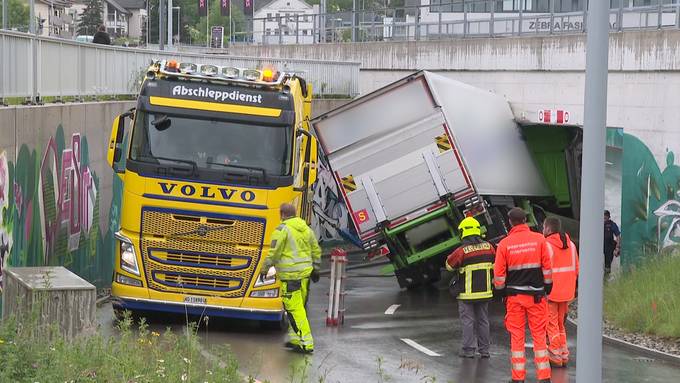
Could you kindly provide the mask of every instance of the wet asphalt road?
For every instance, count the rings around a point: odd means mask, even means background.
[[[312,356],[302,356],[287,350],[282,346],[285,336],[284,332],[263,331],[257,323],[210,318],[209,327],[200,329],[199,335],[206,346],[226,343],[230,345],[240,363],[242,372],[273,383],[286,382],[507,382],[509,378],[509,337],[503,326],[503,306],[495,302],[490,308],[490,317],[492,337],[491,360],[457,358],[460,334],[456,303],[448,296],[445,281],[438,285],[414,291],[400,290],[394,278],[377,276],[378,267],[350,271],[346,296],[347,312],[344,326],[337,328],[327,328],[324,323],[327,304],[328,277],[312,286],[309,305],[316,350]],[[630,383],[645,382],[680,382],[680,367],[605,345],[604,366],[604,382]],[[160,331],[169,326],[176,331],[181,331],[186,318],[161,315],[151,317],[151,328]],[[553,369],[553,383],[575,382],[575,369],[573,363],[568,369]],[[110,305],[105,305],[98,312],[103,332],[111,331],[112,325]],[[570,349],[575,362],[575,329],[569,335]],[[529,363],[527,382],[535,382],[533,366]],[[394,304],[400,305],[393,315],[386,315],[385,311]],[[416,344],[410,345],[401,339],[409,339]],[[418,345],[425,347],[423,351],[416,349]],[[532,353],[528,348],[526,356],[531,357]]]

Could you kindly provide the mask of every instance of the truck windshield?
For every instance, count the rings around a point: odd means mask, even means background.
[[[291,171],[291,127],[264,126],[216,120],[206,120],[186,116],[159,114],[151,112],[138,111],[130,151],[130,160],[160,164],[184,164],[200,173],[206,170],[213,170],[223,172],[240,172],[247,171],[263,179],[269,176],[282,176],[289,175]]]

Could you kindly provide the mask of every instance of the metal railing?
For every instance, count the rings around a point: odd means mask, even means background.
[[[426,5],[320,14],[303,14],[275,15],[271,17],[249,19],[245,24],[246,31],[235,31],[230,44],[276,45],[382,41],[406,41],[448,39],[454,38],[543,35],[585,32],[587,13],[586,9],[567,12],[555,12],[555,0],[549,0],[549,10],[543,11],[528,9],[502,10],[502,0],[443,0],[438,4],[431,0],[433,4]],[[616,2],[619,7],[610,9],[610,30],[615,31],[672,28],[680,28],[680,0],[666,0],[673,3],[664,4],[662,0],[658,4],[649,6],[623,7],[624,0]],[[451,12],[438,12],[442,7],[451,6]]]
[[[313,85],[315,95],[326,96],[356,96],[359,92],[359,63],[328,61],[272,58],[239,57],[222,54],[202,54],[147,50],[99,45],[54,38],[39,37],[23,33],[1,30],[0,35],[0,102],[8,98],[25,98],[27,102],[38,102],[45,97],[65,98],[72,97],[135,95],[152,59],[170,59],[219,65],[228,65],[249,68],[260,68],[265,65],[271,65],[280,70],[299,73]]]

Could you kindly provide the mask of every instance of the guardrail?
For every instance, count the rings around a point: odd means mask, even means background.
[[[105,46],[53,38],[39,37],[23,33],[1,30],[0,35],[0,102],[7,98],[25,98],[29,102],[38,102],[45,97],[73,97],[135,95],[152,59],[171,59],[209,64],[257,68],[269,63],[280,70],[298,72],[313,85],[315,95],[326,96],[333,95],[354,97],[359,94],[359,63],[347,62],[230,56],[225,54],[218,55],[146,50],[141,49]]]

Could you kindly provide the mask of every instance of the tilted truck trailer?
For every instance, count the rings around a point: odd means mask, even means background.
[[[112,289],[113,305],[116,310],[173,312],[260,320],[268,327],[283,327],[285,323],[278,280],[272,268],[265,278],[260,273],[269,247],[271,234],[280,223],[279,206],[285,202],[294,204],[303,218],[309,220],[312,206],[312,185],[316,178],[317,141],[309,132],[308,122],[311,114],[311,86],[294,73],[277,72],[275,68],[249,69],[171,61],[157,61],[150,66],[140,91],[135,109],[114,119],[108,153],[108,162],[123,182],[121,222],[117,232]],[[125,129],[125,120],[130,120],[130,127]]]
[[[483,224],[487,239],[495,241],[503,237],[509,229],[506,217],[507,211],[514,206],[522,206],[529,214],[530,221],[535,227],[549,212],[573,217],[577,191],[580,130],[568,128],[549,130],[544,127],[528,126],[521,128],[514,118],[508,102],[497,95],[433,73],[418,72],[314,119],[312,125],[346,204],[363,247],[374,254],[386,255],[401,287],[413,287],[439,280],[444,259],[460,242],[457,224],[467,215],[475,216]]]

